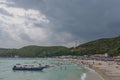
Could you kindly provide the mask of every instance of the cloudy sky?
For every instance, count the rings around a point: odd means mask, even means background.
[[[120,35],[120,0],[0,0],[0,47],[5,48],[17,48],[29,45],[49,46],[64,45],[68,47],[73,46],[75,40],[76,41],[80,44],[93,40],[101,38],[117,36]]]

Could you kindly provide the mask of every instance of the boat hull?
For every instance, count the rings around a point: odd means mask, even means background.
[[[41,68],[13,68],[13,70],[24,71],[41,71],[45,68],[43,67],[39,67]]]

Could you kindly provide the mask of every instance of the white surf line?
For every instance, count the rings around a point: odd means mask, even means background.
[[[94,70],[97,75],[103,80],[105,80],[99,73]]]
[[[81,80],[85,80],[86,76],[86,73],[83,73],[81,77]]]
[[[105,80],[100,74],[93,69],[90,68],[84,65],[83,64],[84,68],[96,73],[102,80]]]

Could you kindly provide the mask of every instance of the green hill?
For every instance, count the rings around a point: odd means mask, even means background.
[[[0,48],[0,57],[12,57],[10,56],[16,55],[17,51],[17,49],[10,49]]]
[[[80,45],[75,49],[73,50],[76,52],[81,55],[87,55],[85,54],[89,55],[98,54],[110,53],[108,54],[112,56],[116,56],[120,55],[120,36],[113,38],[106,38],[97,40],[91,41],[87,43]]]
[[[26,47],[20,48],[18,51],[18,55],[20,55],[22,57],[40,57],[51,56],[55,56],[66,55],[70,53],[70,50],[68,48],[61,46],[53,46],[49,47],[37,46],[28,46]]]
[[[0,51],[0,57],[14,57],[16,55],[22,57],[45,57],[48,56],[46,57],[51,56],[56,56],[67,55],[71,53],[71,52],[68,48],[61,46],[52,46],[48,47],[42,46],[28,46],[18,49],[7,49],[1,48]]]

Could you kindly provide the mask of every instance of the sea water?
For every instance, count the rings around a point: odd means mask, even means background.
[[[0,58],[0,80],[84,80],[86,75],[85,76],[84,70],[81,66],[71,62],[62,60],[50,59],[33,58],[32,58]],[[23,64],[28,64],[39,63],[43,65],[48,65],[53,66],[53,67],[45,69],[42,71],[13,71],[12,68],[15,64],[18,64],[16,63]]]

